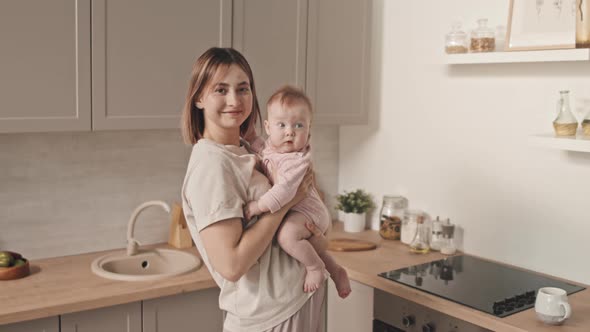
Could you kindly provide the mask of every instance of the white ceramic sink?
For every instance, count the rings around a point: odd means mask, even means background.
[[[201,260],[192,254],[177,250],[165,249],[150,249],[146,250],[140,250],[137,254],[130,256],[124,251],[114,253],[99,257],[92,262],[91,267],[92,271],[99,276],[110,279],[129,281],[142,281],[155,280],[182,274],[198,269],[201,265]]]

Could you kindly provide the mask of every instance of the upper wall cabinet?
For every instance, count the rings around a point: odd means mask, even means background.
[[[27,1],[0,1],[0,40],[1,44],[0,61],[0,133],[42,131],[56,131],[91,130],[90,111],[90,0],[29,0]]]
[[[233,21],[233,47],[240,51],[247,59],[253,71],[258,99],[262,112],[265,113],[266,103],[271,94],[281,85],[289,84],[305,88],[307,27],[307,13],[308,7],[307,0],[234,0]]]
[[[28,132],[125,129],[178,128],[192,66],[197,56],[211,46],[231,46],[231,0],[170,1],[148,0],[52,0],[30,0],[26,1],[5,1],[0,3],[0,40],[2,44],[0,55],[0,132]]]
[[[168,1],[154,0],[93,0],[92,5],[92,105],[93,130],[112,129],[178,128],[192,66],[194,60],[210,46],[231,46],[231,0]]]
[[[0,57],[0,133],[53,131],[172,128],[178,128],[192,65],[197,56],[212,46],[234,47],[244,53],[253,68],[261,110],[265,111],[265,103],[273,91],[283,84],[291,84],[304,88],[311,98],[315,109],[314,124],[366,124],[369,63],[371,0],[172,0],[168,1],[152,0],[29,0],[25,1],[5,1],[0,3],[0,39],[2,46]]]
[[[333,124],[366,124],[368,119],[368,94],[370,67],[371,9],[372,0],[309,0],[307,65],[306,90],[310,96],[316,110],[314,121],[318,123]]]
[[[234,0],[233,33],[233,46],[244,54],[251,65],[254,74],[259,102],[264,113],[266,102],[274,90],[284,84],[292,84],[304,88],[312,100],[315,109],[314,123],[335,125],[344,124],[361,124],[367,122],[367,92],[369,68],[369,55],[371,0]]]

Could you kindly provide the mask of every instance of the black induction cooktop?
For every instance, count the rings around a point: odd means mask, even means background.
[[[537,289],[544,287],[555,287],[562,288],[569,294],[584,290],[585,288],[531,272],[471,256],[459,255],[427,263],[381,273],[380,276],[475,309],[500,317],[504,317],[534,307]]]

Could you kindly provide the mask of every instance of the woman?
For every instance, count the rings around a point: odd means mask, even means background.
[[[243,222],[243,205],[249,201],[257,199],[270,188],[269,180],[255,168],[256,160],[242,145],[241,137],[251,137],[255,132],[255,125],[260,116],[252,72],[245,58],[235,50],[227,48],[211,48],[198,58],[194,65],[185,106],[183,112],[182,127],[185,141],[193,146],[182,191],[183,209],[191,234],[204,262],[221,291],[219,299],[220,308],[227,312],[224,327],[225,332],[258,331],[323,331],[323,303],[325,296],[325,286],[312,293],[303,293],[304,267],[273,243],[274,235],[289,209],[304,198],[312,181],[310,171],[306,177],[293,200],[277,212],[263,215],[254,223]],[[326,244],[318,230],[308,225],[315,235],[310,241],[318,247]]]

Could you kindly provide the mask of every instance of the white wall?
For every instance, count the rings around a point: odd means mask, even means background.
[[[134,208],[144,201],[157,199],[171,203],[180,200],[180,191],[191,149],[183,144],[179,132],[175,130],[141,130],[137,131],[122,131],[71,133],[0,134],[0,250],[16,251],[31,259],[68,255],[124,247],[126,243],[126,229],[128,220]],[[330,198],[337,192],[338,152],[338,127],[318,127],[313,129],[313,142],[314,164],[319,186]],[[163,210],[155,208],[144,210],[136,224],[135,236],[142,244],[167,242],[170,218]]]
[[[374,5],[373,62],[372,94],[369,125],[344,127],[340,131],[339,191],[361,187],[373,193],[379,206],[383,194],[403,194],[409,199],[411,207],[424,209],[432,215],[447,216],[464,229],[464,248],[467,252],[585,283],[590,283],[590,267],[583,258],[590,248],[588,238],[590,231],[590,154],[541,149],[527,145],[527,135],[552,131],[551,122],[559,90],[571,88],[574,99],[590,96],[590,66],[587,62],[571,63],[547,63],[450,66],[444,64],[444,37],[454,19],[462,19],[465,28],[473,28],[478,17],[488,17],[493,26],[507,22],[508,0],[400,1],[376,0]]]

